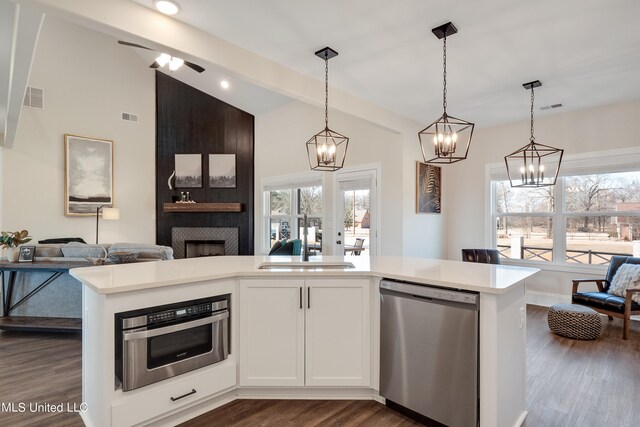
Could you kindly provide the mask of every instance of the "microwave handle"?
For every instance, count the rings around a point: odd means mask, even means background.
[[[217,322],[221,320],[229,318],[229,312],[226,311],[221,313],[208,317],[184,323],[181,323],[156,329],[146,330],[123,331],[123,340],[126,341],[151,338],[157,336],[181,331],[195,327]]]

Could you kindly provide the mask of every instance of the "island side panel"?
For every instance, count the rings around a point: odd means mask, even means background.
[[[516,285],[508,292],[503,295],[480,293],[480,425],[485,426],[510,427],[520,425],[526,416],[525,372],[526,356],[526,320],[525,289],[524,284]]]
[[[113,370],[108,368],[113,365],[113,342],[114,336],[113,321],[109,321],[106,310],[106,295],[97,293],[87,286],[83,286],[82,356],[82,394],[83,402],[87,404],[87,412],[82,412],[81,416],[85,425],[92,427],[111,426],[111,412],[109,404],[114,386]]]

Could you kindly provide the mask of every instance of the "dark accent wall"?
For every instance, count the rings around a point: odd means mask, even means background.
[[[237,227],[239,231],[239,255],[250,255],[254,253],[253,231],[254,233],[254,116],[157,71],[156,76],[156,184],[157,244],[171,246],[171,227]],[[167,182],[174,169],[174,154],[202,154],[203,187],[199,188],[169,190]],[[242,213],[164,213],[163,203],[172,202],[172,197],[179,195],[181,191],[190,191],[193,200],[200,202],[242,202]],[[209,165],[208,154],[236,154],[236,188],[208,188]]]

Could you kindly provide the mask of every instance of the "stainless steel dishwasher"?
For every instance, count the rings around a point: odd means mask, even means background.
[[[478,366],[479,294],[475,293],[394,281],[384,279],[380,282],[381,312],[380,328],[381,332],[380,393],[386,400],[387,406],[414,417],[428,425],[443,425],[453,427],[475,427],[479,425],[479,381]]]

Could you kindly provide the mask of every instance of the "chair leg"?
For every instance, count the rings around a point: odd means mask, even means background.
[[[626,340],[628,340],[630,328],[630,318],[626,316],[625,315],[624,322],[623,339]]]
[[[608,315],[607,318],[608,316],[609,321],[612,321],[613,320],[613,316]]]

